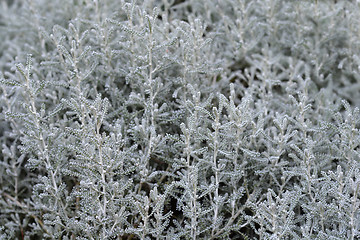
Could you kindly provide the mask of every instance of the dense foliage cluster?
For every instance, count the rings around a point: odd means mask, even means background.
[[[357,1],[210,0],[2,0],[0,7],[0,239],[205,239],[310,239],[360,239],[360,5]]]

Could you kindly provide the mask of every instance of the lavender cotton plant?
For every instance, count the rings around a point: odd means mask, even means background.
[[[291,239],[328,240],[360,239],[360,2],[354,0],[346,1],[218,0],[1,0],[0,8],[0,239],[46,239],[83,240],[87,239],[162,240],[238,239],[283,240]]]

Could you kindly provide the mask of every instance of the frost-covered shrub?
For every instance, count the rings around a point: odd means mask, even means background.
[[[360,239],[360,170],[360,110],[360,6],[358,1],[207,0],[2,0],[0,4],[0,73],[1,91],[0,139],[1,143],[0,164],[0,239],[342,239]]]

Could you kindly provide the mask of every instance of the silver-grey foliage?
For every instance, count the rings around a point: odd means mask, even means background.
[[[360,1],[210,0],[2,0],[0,4],[0,142],[0,239],[265,239],[360,239],[360,73]]]

